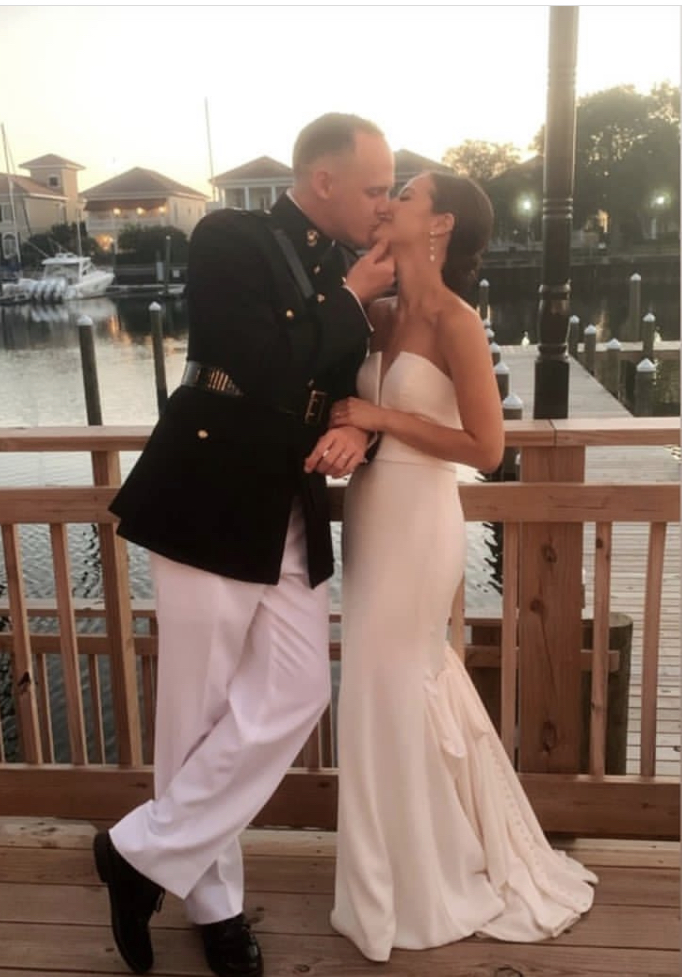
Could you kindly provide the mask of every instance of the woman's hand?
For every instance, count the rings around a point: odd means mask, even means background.
[[[349,397],[334,404],[331,411],[330,422],[330,427],[352,426],[368,432],[377,432],[381,430],[382,419],[385,412],[382,408],[368,401],[354,397]]]

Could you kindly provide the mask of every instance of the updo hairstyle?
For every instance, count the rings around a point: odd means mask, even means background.
[[[490,200],[478,183],[467,177],[429,171],[433,185],[432,197],[434,214],[453,213],[455,222],[448,245],[442,275],[445,286],[466,299],[476,282],[482,256],[492,235],[494,214]]]

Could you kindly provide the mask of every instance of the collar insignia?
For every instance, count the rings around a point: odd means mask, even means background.
[[[314,229],[308,229],[306,232],[306,242],[309,247],[314,247],[317,245],[319,237],[319,232]]]

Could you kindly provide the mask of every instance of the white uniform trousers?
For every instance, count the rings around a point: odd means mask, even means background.
[[[291,515],[284,551],[280,581],[276,586],[242,582],[198,570],[152,554],[159,632],[159,657],[155,743],[155,799],[135,808],[111,829],[112,842],[121,855],[144,875],[184,900],[189,919],[201,925],[237,915],[243,909],[243,871],[239,836],[275,790],[327,705],[330,692],[328,649],[328,584],[311,589],[308,583],[304,524],[298,501]]]

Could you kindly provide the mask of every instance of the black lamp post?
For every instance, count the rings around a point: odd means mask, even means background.
[[[575,155],[575,72],[577,48],[578,6],[551,6],[550,11],[548,85],[544,162],[542,270],[538,315],[538,357],[535,364],[534,418],[564,418],[568,416],[569,360],[567,353],[567,338],[570,309],[570,247],[572,226]]]

